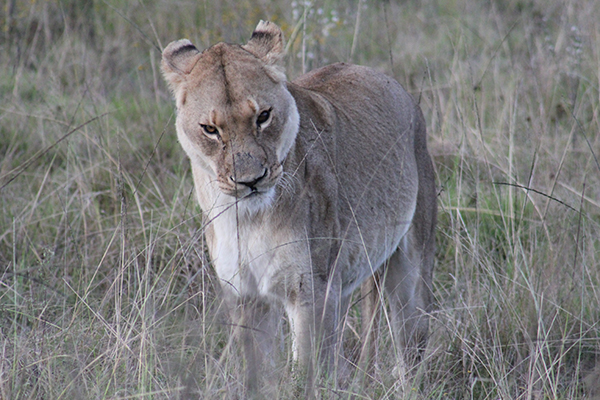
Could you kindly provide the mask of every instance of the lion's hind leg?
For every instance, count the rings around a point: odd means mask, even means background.
[[[399,358],[403,358],[409,368],[414,367],[420,361],[422,353],[426,345],[429,325],[428,314],[431,309],[432,298],[431,285],[431,271],[433,264],[433,251],[426,243],[420,242],[415,234],[415,230],[411,228],[389,260],[384,275],[384,285],[390,309],[392,327]]]

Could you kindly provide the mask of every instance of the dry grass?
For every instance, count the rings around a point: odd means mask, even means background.
[[[205,257],[199,211],[193,200],[189,165],[175,139],[172,102],[158,71],[159,47],[185,36],[201,47],[218,41],[245,42],[259,19],[274,19],[294,40],[289,44],[288,77],[330,62],[350,61],[376,67],[396,77],[420,102],[426,116],[438,175],[440,214],[435,285],[437,304],[426,359],[405,388],[399,386],[387,332],[383,328],[374,383],[367,387],[356,382],[339,392],[323,383],[322,398],[386,398],[553,399],[600,398],[598,357],[600,350],[600,11],[595,1],[519,0],[480,2],[469,0],[386,2],[320,0],[311,3],[255,0],[214,2],[152,1],[74,1],[2,2],[0,50],[0,390],[1,399],[241,398],[241,356],[230,339],[227,321],[215,311],[219,292]],[[286,351],[279,380],[273,384],[272,397],[289,398],[294,390]],[[347,345],[351,349],[360,320],[357,305],[348,318]]]

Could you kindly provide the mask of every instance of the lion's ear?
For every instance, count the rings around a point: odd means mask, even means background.
[[[242,47],[260,59],[268,65],[276,65],[283,59],[285,50],[285,43],[282,30],[275,24],[271,22],[261,20],[258,24],[247,44]]]
[[[172,42],[163,50],[161,68],[166,81],[175,95],[178,89],[185,79],[186,75],[190,73],[198,61],[200,54],[199,50],[187,39],[184,39]]]

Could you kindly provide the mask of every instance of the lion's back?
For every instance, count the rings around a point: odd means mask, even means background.
[[[327,98],[336,108],[343,109],[350,112],[355,109],[368,109],[370,105],[377,108],[375,114],[384,114],[388,117],[394,117],[388,114],[402,111],[410,113],[414,103],[411,97],[396,80],[371,68],[362,66],[344,63],[335,63],[312,71],[297,78],[293,83],[297,85],[320,94]]]

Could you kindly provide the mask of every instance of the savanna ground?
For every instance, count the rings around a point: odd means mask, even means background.
[[[439,190],[439,218],[434,286],[436,307],[431,317],[431,336],[425,359],[405,391],[398,384],[388,333],[382,320],[377,367],[371,385],[352,384],[342,389],[321,388],[322,398],[439,399],[600,399],[600,8],[595,0],[518,0],[326,1],[301,2],[267,1],[65,0],[27,1],[3,0],[0,23],[0,399],[150,399],[235,398],[242,395],[242,358],[230,344],[227,324],[213,316],[218,290],[203,248],[201,218],[193,197],[189,164],[175,139],[173,103],[159,72],[160,49],[172,40],[186,37],[202,48],[219,41],[246,42],[259,19],[269,19],[281,25],[288,39],[288,77],[339,60],[372,66],[396,77],[420,103],[426,117]],[[347,319],[346,343],[350,353],[361,325],[357,303]],[[284,361],[280,383],[273,389],[279,398],[288,398],[292,390],[288,361]]]

